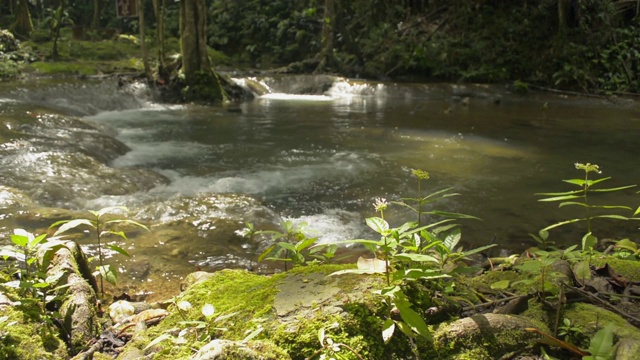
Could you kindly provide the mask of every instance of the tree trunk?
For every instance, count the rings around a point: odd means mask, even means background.
[[[333,52],[334,22],[335,22],[335,7],[334,0],[325,0],[322,34],[322,46],[320,63],[317,70],[319,71],[323,71],[330,67],[334,63]]]
[[[143,0],[138,0],[139,27],[140,35],[140,43],[142,59],[143,60],[145,76],[149,77],[150,72],[149,66],[148,55],[146,45],[145,30],[144,11]]]
[[[93,3],[94,4],[93,11],[92,23],[91,27],[94,29],[99,29],[100,27],[100,18],[102,7],[102,1],[100,0],[94,0]]]
[[[213,77],[213,72],[208,58],[206,38],[206,5],[205,0],[181,0],[180,17],[182,64],[182,69],[184,73],[187,85],[197,84],[199,75],[207,77]]]
[[[33,25],[29,8],[28,0],[19,0],[17,6],[15,13],[15,22],[13,26],[14,33],[24,36],[28,36],[33,30]]]
[[[153,0],[154,12],[156,19],[156,33],[158,54],[159,70],[158,68],[159,77],[163,80],[167,80],[165,75],[165,52],[164,29],[164,22],[165,0],[161,0],[160,4],[158,0]]]

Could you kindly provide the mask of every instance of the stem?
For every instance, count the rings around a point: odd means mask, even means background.
[[[585,176],[584,193],[583,198],[584,196],[584,202],[586,206],[586,212],[587,230],[589,234],[591,231],[591,227],[590,208],[588,202],[588,187],[589,189],[588,180],[588,171],[585,171]]]
[[[389,257],[388,240],[387,242],[388,237],[387,236],[383,236],[384,242],[384,253],[385,259],[384,257],[385,265],[385,274],[386,278],[387,286],[390,286],[390,272],[389,265],[390,267]],[[384,220],[384,210],[381,209],[380,212],[381,219]]]
[[[103,257],[101,247],[101,234],[100,225],[101,225],[100,221],[99,216],[96,216],[96,230],[98,242],[98,248],[99,264],[101,273],[100,276],[100,291],[102,296],[104,297],[103,277],[102,273],[104,273],[103,262]]]
[[[421,227],[421,222],[422,206],[423,204],[421,194],[421,180],[422,179],[418,178],[418,222],[418,227]]]

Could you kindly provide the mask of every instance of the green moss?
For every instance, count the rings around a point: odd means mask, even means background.
[[[34,306],[22,306],[18,307],[4,306],[3,305],[0,318],[0,359],[10,359],[14,360],[27,359],[61,359],[67,357],[66,345],[58,338],[57,331],[54,326],[49,325],[40,318],[38,312],[34,310]]]
[[[610,257],[595,258],[591,260],[592,265],[599,267],[603,266],[608,263],[611,268],[617,273],[625,277],[630,281],[640,281],[640,261],[628,260],[621,259],[608,256]]]
[[[630,324],[620,316],[607,310],[590,304],[582,303],[573,303],[564,307],[561,316],[571,320],[573,326],[581,328],[587,337],[591,337],[600,329],[611,323],[614,324],[614,332],[619,338],[626,337],[640,340],[640,330],[634,326]]]

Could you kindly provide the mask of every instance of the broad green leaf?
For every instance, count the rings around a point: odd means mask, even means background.
[[[585,251],[589,251],[594,248],[597,243],[597,237],[593,236],[591,232],[590,232],[586,234],[585,234],[582,239],[582,250]]]
[[[12,242],[16,245],[21,247],[25,247],[28,245],[29,239],[28,237],[24,235],[12,234],[10,237]]]
[[[497,244],[492,244],[483,246],[473,249],[470,250],[462,253],[464,257],[478,253],[479,253],[493,247],[497,246]]]
[[[510,281],[508,280],[502,280],[492,283],[490,286],[491,289],[498,290],[504,290],[508,288],[510,283]]]
[[[394,258],[402,260],[406,260],[420,262],[429,262],[438,263],[438,260],[434,257],[429,255],[413,253],[404,253],[402,254],[398,254],[394,256]]]
[[[46,239],[47,235],[48,234],[42,234],[38,236],[29,241],[29,247],[33,249],[34,248],[39,244]]]
[[[622,239],[615,244],[616,247],[628,250],[635,253],[638,249],[637,248],[637,244],[629,239]]]
[[[294,252],[296,252],[296,250],[295,245],[285,242],[279,242],[278,245],[279,246],[284,249]]]
[[[380,234],[382,234],[388,230],[389,230],[389,225],[384,219],[377,217],[366,218],[366,223],[369,227],[375,231]]]
[[[400,313],[402,320],[408,325],[417,333],[423,337],[428,340],[432,337],[430,332],[426,324],[419,314],[414,311],[410,306],[408,302],[404,301],[400,301],[396,299],[394,302]]]
[[[614,327],[610,322],[605,328],[599,330],[594,336],[591,340],[590,344],[589,351],[594,358],[602,360],[607,359],[613,359],[613,341],[614,335],[613,331]]]
[[[128,257],[132,257],[130,255],[127,251],[120,247],[115,245],[108,245],[108,248],[121,254]]]
[[[543,265],[541,261],[535,260],[527,260],[519,265],[513,267],[516,268],[516,269],[532,273],[539,272]]]
[[[117,285],[117,271],[115,267],[109,265],[106,265],[102,266],[98,266],[97,269],[102,277],[108,282],[113,285]]]
[[[461,231],[459,228],[455,229],[445,237],[444,242],[445,247],[451,251],[453,251],[459,242],[461,238]]]
[[[257,260],[258,262],[262,262],[268,255],[272,253],[276,246],[276,244],[272,244],[259,256]]]
[[[611,179],[611,177],[604,177],[599,179],[589,180],[589,186],[591,186],[605,181]]]
[[[393,335],[395,328],[395,322],[391,319],[386,319],[384,323],[383,324],[383,329],[382,334],[383,342],[386,344],[390,341]]]
[[[316,243],[317,239],[318,238],[305,238],[296,244],[295,247],[298,252],[303,250]]]
[[[591,278],[591,272],[590,265],[588,260],[583,261],[579,262],[578,263],[574,265],[573,270],[576,279],[580,282],[582,282]]]
[[[405,323],[401,321],[395,321],[395,323],[398,329],[409,338],[415,338],[415,334],[412,330],[410,326]]]
[[[77,219],[73,220],[58,222],[56,222],[49,227],[52,228],[60,224],[62,224],[54,234],[54,236],[61,234],[69,230],[77,227],[82,225],[86,225],[90,227],[95,228],[95,223],[87,219]]]
[[[561,180],[564,182],[580,186],[584,186],[585,183],[588,183],[583,179],[570,179],[566,180]]]

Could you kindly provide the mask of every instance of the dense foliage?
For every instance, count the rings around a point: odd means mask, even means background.
[[[431,80],[489,82],[517,81],[539,85],[577,89],[595,93],[636,92],[640,89],[637,73],[640,69],[637,47],[640,37],[637,2],[620,0],[527,0],[505,1],[461,0],[408,0],[398,1],[376,0],[331,1],[259,0],[215,0],[208,5],[207,40],[209,46],[230,56],[238,66],[268,68],[301,61],[317,61],[321,51],[323,26],[331,24],[334,63],[327,70],[347,75],[373,78],[402,77]],[[28,1],[34,26],[32,37],[41,36],[46,27],[47,14],[61,3],[65,4],[75,29],[91,29],[88,34],[137,33],[136,18],[116,18],[115,2],[102,0],[86,1]],[[164,31],[168,39],[179,36],[179,2],[165,0]],[[0,25],[9,29],[18,25],[21,0],[0,4]],[[149,36],[153,40],[157,23],[151,0],[146,0],[144,10]],[[331,3],[334,9],[332,16],[325,18],[325,5]],[[98,17],[93,9],[99,5]]]

